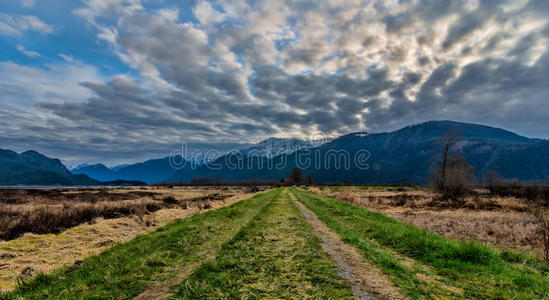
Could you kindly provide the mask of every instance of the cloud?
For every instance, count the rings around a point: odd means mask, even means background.
[[[98,25],[95,20],[97,17],[108,18],[116,17],[125,15],[129,15],[135,12],[143,9],[143,7],[140,0],[83,0],[84,6],[74,11],[75,14],[81,16],[89,22],[93,24]]]
[[[31,57],[40,57],[41,55],[40,53],[33,51],[27,50],[24,46],[20,45],[16,46],[16,49],[25,55]]]
[[[3,95],[13,106],[17,99],[29,99],[41,122],[34,121],[21,111],[11,114],[6,118],[22,117],[9,129],[11,136],[34,136],[30,130],[47,133],[41,141],[70,140],[81,147],[88,144],[103,151],[113,148],[127,154],[131,147],[146,147],[150,153],[169,147],[182,137],[193,142],[253,142],[272,135],[306,137],[319,131],[330,136],[361,130],[388,131],[412,123],[435,119],[452,119],[502,126],[528,135],[546,137],[548,107],[544,103],[549,93],[545,80],[549,75],[549,24],[545,12],[549,7],[541,0],[508,1],[430,0],[390,1],[247,1],[241,0],[197,1],[190,10],[177,6],[152,5],[150,1],[128,0],[86,0],[81,8],[75,11],[90,27],[107,51],[113,51],[132,71],[106,78],[97,74],[93,67],[80,63],[68,54],[58,54],[65,62],[52,69],[31,68],[5,62],[0,66],[16,75],[0,86]],[[29,90],[22,88],[29,78],[40,78],[38,85]],[[53,81],[64,82],[63,88],[56,87]],[[49,80],[59,69],[63,75]]]
[[[0,85],[0,101],[10,105],[16,105],[22,107],[23,105],[30,106],[42,101],[54,102],[67,101],[76,101],[79,99],[86,99],[93,94],[87,89],[78,84],[83,81],[105,81],[104,77],[100,75],[98,71],[95,67],[87,65],[77,65],[65,63],[53,64],[48,65],[44,68],[24,66],[13,62],[6,61],[0,63],[0,75],[3,79]]]
[[[193,13],[198,20],[199,20],[201,24],[208,26],[221,22],[225,19],[225,15],[221,12],[215,9],[210,2],[206,1],[199,1],[197,5],[193,9]]]
[[[57,55],[65,61],[69,63],[75,63],[80,64],[81,62],[73,57],[73,56],[67,54],[61,53]]]
[[[194,132],[197,137],[207,132],[240,139],[237,128],[260,128],[265,132],[281,133],[289,131],[302,136],[319,129],[334,134],[363,129],[379,130],[388,127],[375,116],[392,112],[396,116],[407,116],[406,109],[412,109],[413,116],[392,123],[403,124],[421,118],[425,119],[449,116],[463,117],[463,109],[452,113],[450,106],[459,107],[460,100],[454,96],[460,91],[466,95],[483,88],[468,89],[460,87],[484,83],[489,86],[490,78],[482,75],[486,65],[474,65],[476,61],[504,52],[515,53],[524,58],[543,37],[537,36],[525,37],[544,25],[541,19],[519,20],[518,16],[530,12],[526,4],[506,7],[507,12],[499,8],[510,4],[504,1],[473,4],[467,1],[407,1],[377,5],[326,2],[322,6],[314,2],[290,3],[249,3],[241,1],[198,2],[192,10],[200,25],[182,21],[168,10],[149,11],[138,1],[114,1],[96,1],[85,10],[96,12],[108,2],[117,15],[97,13],[114,17],[118,25],[109,39],[120,57],[156,85],[146,94],[155,96],[148,103],[162,103],[168,111],[173,110],[181,119],[166,118],[165,122],[184,130],[184,126],[195,127],[194,121],[210,120],[211,127]],[[514,36],[514,46],[494,40],[509,34]],[[494,92],[493,97],[505,102],[507,98]],[[446,95],[452,96],[453,102],[442,98]],[[492,45],[486,46],[486,40],[492,40]],[[226,21],[226,26],[213,26]],[[442,111],[436,111],[444,105],[448,106]],[[144,108],[135,108],[142,114]]]
[[[53,33],[54,30],[53,27],[47,24],[35,16],[29,15],[12,15],[0,13],[0,34],[11,36],[19,36],[28,31],[36,31],[44,34],[48,34]]]
[[[25,7],[30,8],[35,6],[36,0],[22,0],[21,3],[22,6]]]

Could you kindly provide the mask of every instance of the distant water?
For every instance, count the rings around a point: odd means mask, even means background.
[[[135,188],[139,186],[0,186],[0,189],[20,189],[24,190],[41,189],[45,189],[49,190],[56,189],[71,189],[92,188]]]

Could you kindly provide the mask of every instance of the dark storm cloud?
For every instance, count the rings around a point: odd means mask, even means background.
[[[435,89],[444,86],[448,81],[454,77],[457,67],[454,62],[449,62],[440,66],[433,71],[429,76],[425,83],[421,87],[420,94],[419,92],[421,98],[426,98],[433,94]]]
[[[403,77],[403,82],[409,84],[414,85],[418,83],[421,80],[422,76],[421,74],[412,72],[406,72]]]
[[[532,47],[538,42],[539,38],[540,38],[538,33],[532,33],[528,35],[521,38],[512,50],[508,52],[509,57],[510,56],[518,56],[519,58],[523,58]]]
[[[390,120],[399,126],[404,125],[400,120],[407,120],[424,121],[430,119],[461,119],[468,118],[480,123],[488,118],[501,127],[508,127],[509,119],[523,126],[535,124],[532,120],[541,120],[542,116],[547,113],[544,108],[549,89],[544,83],[545,79],[549,75],[548,60],[549,54],[545,53],[534,66],[526,66],[519,62],[511,62],[491,59],[466,65],[458,77],[454,77],[455,66],[451,65],[444,66],[434,71],[422,87],[422,91],[418,96],[415,102],[411,102],[402,100],[402,94],[398,92],[393,94],[394,100],[387,109],[381,107],[381,101],[377,100],[368,102],[368,107],[375,113],[368,113],[365,117],[371,121],[381,123]],[[532,131],[543,137],[543,129],[540,128]],[[440,94],[431,93],[434,88],[440,88]],[[528,115],[524,115],[525,111],[529,111]],[[541,108],[536,111],[534,107]],[[497,98],[491,95],[499,95]]]
[[[171,111],[166,109],[162,100],[157,98],[157,96],[139,88],[123,79],[116,79],[106,84],[84,83],[82,84],[89,88],[95,93],[97,97],[90,98],[86,103],[64,103],[60,104],[50,103],[40,103],[41,107],[49,110],[60,116],[76,121],[86,120],[90,122],[101,124],[116,124],[119,130],[131,130],[164,127],[189,130],[198,132],[213,133],[214,131],[208,124],[192,122],[182,119]]]
[[[401,30],[401,29],[406,27],[413,21],[412,17],[413,15],[406,13],[400,13],[402,14],[394,15],[388,15],[383,18],[383,22],[384,22],[386,26],[388,31],[392,32]]]
[[[527,11],[531,11],[534,13],[542,15],[546,17],[549,12],[549,2],[544,0],[531,0],[528,5],[526,9]]]
[[[456,42],[460,40],[470,34],[476,29],[483,25],[487,20],[487,16],[480,13],[473,14],[467,14],[462,16],[459,20],[456,25],[451,28],[449,33],[442,45],[444,49],[448,49]]]
[[[395,84],[388,77],[388,71],[385,69],[379,69],[375,68],[367,71],[368,76],[366,80],[358,80],[350,78],[346,75],[333,77],[337,91],[360,98],[365,97],[370,97],[379,95],[383,91],[387,90]]]
[[[529,135],[548,136],[542,129],[548,126],[546,101],[549,91],[545,80],[549,77],[547,1],[535,0],[522,4],[515,1],[418,0],[365,2],[357,4],[309,1],[290,2],[278,1],[224,1],[194,12],[196,20],[181,20],[181,14],[171,8],[160,10],[146,9],[146,2],[135,0],[139,5],[117,5],[115,10],[104,12],[98,6],[85,11],[86,20],[98,31],[98,38],[109,46],[139,76],[119,75],[107,80],[85,80],[77,87],[87,96],[72,99],[65,93],[55,96],[55,90],[27,93],[19,81],[7,81],[0,85],[1,96],[10,101],[0,108],[0,122],[5,128],[1,142],[22,145],[26,139],[51,152],[70,143],[69,155],[74,158],[80,150],[87,159],[100,152],[113,159],[117,154],[130,157],[133,149],[147,149],[147,153],[166,151],[182,138],[196,143],[231,142],[253,142],[271,135],[306,137],[319,131],[330,136],[359,130],[388,131],[411,123],[435,119],[453,119],[503,126]],[[14,110],[16,98],[31,98],[37,94],[41,95],[34,107]],[[6,63],[9,69],[2,74],[37,74]]]
[[[390,12],[381,19],[386,26],[388,31],[393,32],[397,32],[409,27],[415,22],[420,21],[432,22],[445,17],[453,13],[460,13],[466,1],[458,0],[453,1],[441,0],[419,0],[412,4],[411,1],[402,2],[401,4],[410,4],[412,5],[406,11],[398,14],[391,14]]]

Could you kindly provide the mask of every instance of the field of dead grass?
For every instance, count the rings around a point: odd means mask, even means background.
[[[65,224],[75,224],[66,228],[57,227],[53,230],[46,230],[53,227],[42,226],[47,234],[39,234],[29,230],[10,240],[0,240],[0,290],[11,290],[19,280],[27,280],[36,274],[42,272],[47,273],[64,266],[71,265],[88,256],[97,254],[115,244],[128,241],[140,234],[146,233],[176,220],[187,217],[196,213],[225,206],[257,194],[257,190],[244,187],[184,187],[171,189],[146,187],[138,189],[128,189],[65,191],[41,191],[5,191],[5,196],[0,201],[0,210],[11,212],[10,218],[0,214],[0,224],[6,224],[8,219],[12,224],[19,222],[23,224],[32,220],[27,226],[41,226],[38,222],[50,218],[58,219]],[[79,224],[76,217],[70,221],[62,219],[85,209],[91,209],[101,212],[128,207],[137,209],[129,210],[127,214],[114,214],[104,217],[100,214]],[[52,225],[51,220],[45,225]]]
[[[458,201],[448,201],[442,200],[434,193],[426,189],[415,190],[379,189],[353,189],[309,188],[313,192],[337,199],[369,210],[383,213],[398,220],[408,223],[446,237],[465,241],[474,240],[480,241],[496,247],[513,249],[541,254],[543,248],[540,240],[535,238],[536,224],[534,217],[528,212],[529,204],[527,200],[513,197],[476,197],[470,196]]]
[[[28,232],[38,234],[57,233],[80,224],[93,221],[98,218],[111,219],[129,216],[136,216],[140,218],[161,209],[176,207],[185,208],[191,204],[195,204],[207,209],[210,202],[221,200],[231,196],[238,191],[243,191],[247,188],[218,189],[206,188],[186,188],[166,189],[145,187],[138,189],[95,189],[67,190],[0,190],[0,240],[10,240],[18,237]]]

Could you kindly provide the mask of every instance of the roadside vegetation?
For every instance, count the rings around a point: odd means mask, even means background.
[[[367,259],[392,277],[393,282],[412,298],[436,297],[467,298],[501,298],[528,299],[549,297],[549,289],[548,266],[522,254],[506,250],[498,251],[477,242],[464,242],[449,240],[408,224],[402,223],[382,214],[373,212],[327,197],[296,189],[291,189],[297,199],[318,216],[329,227],[340,235],[344,241],[360,249]],[[428,281],[424,278],[435,278]]]
[[[415,186],[363,186],[343,185],[334,185],[330,186],[319,186],[320,189],[327,189],[325,188],[336,190],[374,190],[395,191],[413,191],[420,190],[420,188]]]
[[[372,267],[382,280],[389,281],[396,294],[415,299],[530,299],[549,298],[549,265],[526,253],[494,248],[480,242],[449,239],[424,229],[398,221],[384,214],[363,209],[373,207],[385,207],[388,215],[396,209],[427,208],[431,205],[442,205],[442,200],[424,190],[392,188],[391,187],[366,189],[335,187],[307,187],[308,191],[296,188],[279,188],[221,208],[193,215],[134,238],[127,242],[114,245],[103,252],[47,274],[39,274],[33,277],[20,277],[16,290],[0,294],[0,299],[128,299],[175,298],[180,299],[215,298],[219,299],[304,298],[352,298],[357,284],[341,274],[341,261],[337,266],[333,255],[318,236],[320,226],[351,248],[357,250],[352,261]],[[190,193],[170,189],[170,193],[157,192],[150,200],[168,206],[181,208],[185,205],[206,205],[222,201],[228,192],[218,188],[211,190],[198,190],[189,197],[182,197]],[[515,213],[529,214],[524,204],[501,202],[509,210],[516,209]],[[111,203],[105,200],[94,202],[83,199],[74,205],[93,205]],[[41,199],[19,204],[46,203],[51,200]],[[336,199],[315,193],[347,196]],[[124,191],[113,197],[130,197]],[[548,232],[538,232],[547,242]],[[121,200],[114,203],[136,200]]]
[[[17,190],[0,190],[0,240],[12,240],[28,232],[38,234],[57,233],[84,223],[91,222],[97,218],[110,219],[132,216],[136,216],[141,219],[146,215],[164,208],[179,207],[185,209],[190,205],[196,205],[202,208],[209,208],[211,201],[221,201],[231,196],[228,192],[223,193],[214,191],[200,194],[190,192],[182,197],[176,197],[172,195],[166,195],[162,192],[145,190],[105,189],[95,190],[91,189],[73,190]]]
[[[157,282],[173,277],[173,273],[179,266],[198,265],[216,253],[221,245],[229,240],[281,191],[277,190],[255,196],[226,207],[195,215],[160,228],[146,235],[141,235],[126,243],[116,245],[96,256],[89,257],[77,265],[60,269],[48,275],[40,274],[28,282],[22,281],[14,291],[0,294],[0,299],[16,299],[21,297],[27,299],[118,299],[135,297]]]
[[[9,207],[0,207],[0,240],[10,240],[18,237],[28,232],[38,234],[57,233],[80,224],[88,222],[100,217],[106,219],[116,218],[133,215],[140,217],[161,209],[166,206],[161,202],[150,200],[142,200],[140,201],[104,202],[100,203],[65,203],[57,207],[46,206],[46,205],[33,208]]]

